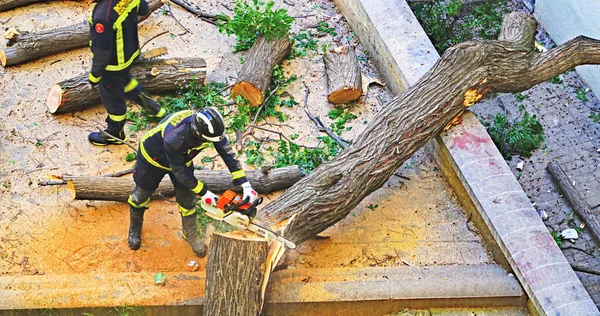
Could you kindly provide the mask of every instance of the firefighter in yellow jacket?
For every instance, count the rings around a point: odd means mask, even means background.
[[[138,16],[149,14],[149,7],[146,0],[95,0],[96,4],[90,16],[91,51],[93,56],[92,68],[88,78],[92,85],[99,85],[102,101],[108,114],[106,132],[120,139],[125,139],[124,128],[127,108],[126,98],[134,101],[155,117],[163,117],[166,111],[158,105],[156,101],[149,96],[142,86],[130,73],[130,66],[140,54],[137,25]],[[112,144],[123,144],[120,141],[107,135],[106,133],[93,132],[88,135],[88,140],[95,145],[102,146]]]

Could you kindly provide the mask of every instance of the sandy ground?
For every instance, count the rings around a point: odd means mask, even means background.
[[[101,105],[84,111],[60,115],[49,114],[44,101],[51,84],[88,72],[91,62],[86,48],[48,57],[23,65],[0,70],[0,117],[6,118],[0,121],[0,275],[146,271],[181,271],[194,256],[180,234],[180,217],[175,206],[167,201],[153,201],[145,219],[142,248],[135,252],[127,248],[128,206],[123,203],[92,201],[73,201],[66,186],[39,186],[37,182],[61,175],[102,175],[130,168],[134,164],[125,162],[125,156],[131,150],[125,146],[100,148],[87,143],[87,134],[104,121],[105,111]],[[400,172],[412,178],[403,186],[399,179],[393,178],[379,191],[361,203],[351,215],[329,231],[330,239],[308,242],[290,254],[286,264],[293,267],[380,266],[411,264],[480,264],[492,261],[477,234],[467,230],[466,218],[442,176],[428,156],[422,150],[404,165]],[[230,52],[234,39],[219,33],[215,27],[172,5],[174,16],[192,32],[187,34],[172,18],[158,11],[140,25],[140,42],[144,43],[155,35],[165,31],[170,33],[152,40],[144,49],[166,46],[173,57],[204,57],[208,63],[207,80],[233,83],[240,68],[239,56]],[[4,28],[14,26],[21,30],[33,32],[76,23],[86,19],[91,9],[91,2],[52,1],[0,13],[0,22]],[[321,55],[314,51],[306,57],[283,63],[286,71],[299,77],[287,90],[299,102],[303,102],[305,81],[311,90],[308,102],[312,111],[329,123],[327,113],[332,107],[326,100],[326,79]],[[315,15],[296,19],[293,32],[318,21],[326,21],[336,26],[337,37],[326,36],[319,39],[321,43],[330,42],[334,45],[356,43],[356,39],[330,1],[299,0],[292,6],[277,2],[295,16]],[[391,95],[385,88],[372,85],[368,94],[349,110],[359,117],[349,124],[353,128],[342,136],[347,139],[355,138]],[[277,127],[286,135],[298,133],[300,143],[315,146],[319,133],[300,106],[283,109],[290,117],[289,126]],[[365,75],[377,77],[377,72],[359,46],[357,52]],[[218,1],[195,1],[205,11],[231,13]],[[128,136],[136,147],[143,131]],[[224,168],[223,163],[217,163],[214,168]],[[258,135],[275,139],[275,135]],[[379,205],[374,211],[368,205]],[[346,246],[351,239],[356,245]]]

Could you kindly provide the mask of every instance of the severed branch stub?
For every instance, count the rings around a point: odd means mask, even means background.
[[[335,104],[344,104],[359,99],[362,93],[362,75],[356,54],[354,48],[350,46],[344,46],[339,48],[327,51],[323,58],[326,70],[327,77],[328,97],[329,102]]]

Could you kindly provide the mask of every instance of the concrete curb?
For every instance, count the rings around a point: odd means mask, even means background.
[[[463,117],[463,122],[429,144],[433,156],[446,160],[450,164],[439,164],[445,174],[454,174],[462,188],[456,190],[466,192],[470,200],[464,202],[475,206],[493,239],[499,247],[527,293],[537,313],[544,315],[596,315],[600,313],[549,233],[523,190],[491,140],[485,129],[471,113],[467,112]],[[338,6],[382,72],[392,91],[399,92],[412,85],[432,66],[439,57],[405,0],[335,0]],[[407,82],[400,85],[398,77]],[[416,69],[409,65],[419,65]],[[386,68],[391,64],[397,66]]]
[[[375,268],[299,269],[282,270],[273,274],[267,290],[268,313],[275,315],[302,315],[311,314],[328,315],[371,314],[375,311],[382,315],[406,308],[453,307],[516,307],[525,305],[526,297],[516,278],[497,265],[465,266],[403,267]],[[0,303],[0,315],[9,315],[43,310],[49,308],[61,314],[102,313],[109,310],[114,306],[137,306],[147,314],[161,315],[165,312],[181,314],[200,314],[203,310],[205,277],[203,272],[166,273],[166,286],[154,286],[154,274],[146,272],[134,273],[0,277]],[[102,287],[106,291],[96,291]],[[467,283],[465,279],[473,280]]]

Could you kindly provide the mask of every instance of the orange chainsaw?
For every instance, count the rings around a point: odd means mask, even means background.
[[[255,217],[257,210],[257,206],[263,202],[263,198],[259,197],[252,203],[242,199],[242,196],[231,190],[227,190],[219,197],[216,207],[205,203],[202,199],[200,203],[202,208],[206,211],[206,215],[216,220],[224,221],[233,226],[241,229],[245,229],[254,232],[268,240],[276,240],[282,243],[288,248],[295,249],[296,245],[279,234],[272,231],[256,223]]]

